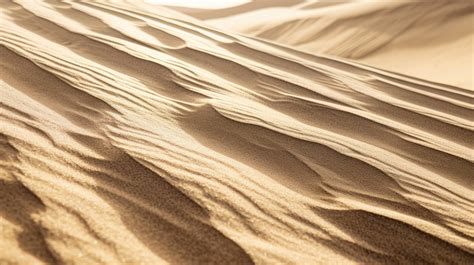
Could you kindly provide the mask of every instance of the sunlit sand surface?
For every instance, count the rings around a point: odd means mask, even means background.
[[[148,0],[145,2],[160,5],[166,5],[170,6],[194,8],[207,9],[218,9],[227,8],[244,4],[251,2],[248,0],[220,0],[218,1],[214,0]]]
[[[473,88],[439,83],[444,73],[438,71],[434,80],[385,71],[356,61],[301,50],[291,44],[245,36],[159,6],[131,1],[94,1],[19,0],[0,3],[0,264],[474,264],[473,196]],[[342,48],[337,40],[321,33],[327,40],[327,50]],[[467,11],[448,12],[441,6],[438,12],[454,17]],[[428,66],[413,55],[412,65]],[[456,51],[450,45],[443,57]],[[420,49],[420,56],[433,52]]]
[[[202,12],[197,13],[210,24],[226,30],[234,31],[284,44],[306,52],[328,54],[350,59],[379,68],[420,78],[468,89],[473,89],[474,63],[474,2],[470,1],[308,1],[301,4],[296,4],[282,8],[272,8],[264,7],[234,14],[230,16],[216,18],[212,14],[218,12],[210,10],[208,14]]]

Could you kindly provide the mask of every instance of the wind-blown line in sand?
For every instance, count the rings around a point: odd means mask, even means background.
[[[0,261],[23,263],[157,263],[196,264],[269,263],[321,264],[336,263],[397,264],[406,262],[454,264],[473,263],[473,156],[472,91],[423,81],[393,74],[328,57],[313,56],[257,40],[223,33],[161,8],[124,2],[54,1],[19,1],[2,1],[0,16],[0,177],[1,228]]]
[[[232,16],[215,19],[210,12],[206,22],[228,31],[234,31],[253,36],[270,40],[312,53],[328,54],[350,59],[379,68],[446,84],[470,89],[474,86],[472,74],[473,70],[474,14],[474,1],[451,1],[447,0],[429,1],[318,1],[308,0],[303,3],[284,8],[264,8],[256,10],[248,10]],[[200,13],[195,14],[191,9],[182,11],[197,17],[201,17]]]

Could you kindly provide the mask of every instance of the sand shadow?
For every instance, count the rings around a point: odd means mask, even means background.
[[[385,264],[474,264],[474,255],[437,237],[424,232],[410,225],[397,220],[361,210],[339,210],[315,209],[316,214],[329,222],[353,238],[355,242],[358,242],[368,250],[367,254],[372,255],[376,253],[382,254],[383,260],[378,260]],[[342,245],[338,248],[341,253],[346,252],[346,246]]]
[[[90,164],[107,170],[99,172],[95,171],[87,173],[97,181],[97,193],[120,214],[122,221],[133,234],[156,255],[173,264],[253,264],[252,259],[241,247],[210,224],[208,212],[178,189],[170,184],[159,174],[151,170],[121,150],[112,146],[105,147],[103,140],[75,134],[70,134],[75,140],[96,150],[105,150],[104,155],[113,156],[112,160],[99,160],[87,158]]]

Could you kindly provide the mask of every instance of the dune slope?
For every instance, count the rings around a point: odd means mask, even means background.
[[[288,45],[310,53],[323,53],[356,60],[369,65],[412,76],[473,90],[474,56],[474,1],[443,1],[371,1],[339,2],[323,1],[314,3],[310,2],[287,8],[271,8],[249,11],[219,19],[209,20],[208,23],[227,30],[231,30]]]
[[[161,8],[131,2],[30,0],[1,1],[0,10],[0,264],[162,264],[425,264],[472,264],[474,260],[473,201],[473,92],[385,72],[335,58],[309,55],[262,41],[220,32]]]
[[[224,18],[240,14],[270,7],[280,7],[293,6],[299,4],[303,4],[305,0],[254,0],[238,5],[224,8],[212,9],[197,8],[193,8],[178,6],[165,6],[172,9],[191,16],[198,19],[213,19]]]

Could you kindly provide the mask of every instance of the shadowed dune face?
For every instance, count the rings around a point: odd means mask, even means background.
[[[15,231],[12,239],[16,240],[17,248],[8,254],[14,257],[14,255],[18,255],[17,261],[26,262],[28,260],[20,258],[21,253],[27,253],[39,261],[47,263],[54,263],[56,261],[47,248],[42,234],[40,225],[36,224],[32,216],[33,215],[44,210],[44,205],[39,198],[19,181],[14,178],[21,170],[14,165],[18,163],[18,150],[11,145],[5,135],[0,134],[0,154],[1,162],[0,173],[2,177],[0,180],[0,205],[3,205],[0,209],[0,216],[2,232]],[[6,243],[2,242],[2,249],[9,249]],[[2,234],[2,238],[8,234]]]
[[[17,1],[0,1],[0,237],[0,263],[27,264],[433,264],[470,264],[474,262],[473,203],[473,90],[437,84],[368,67],[340,59],[311,55],[260,40],[225,33],[160,7],[128,1]]]

